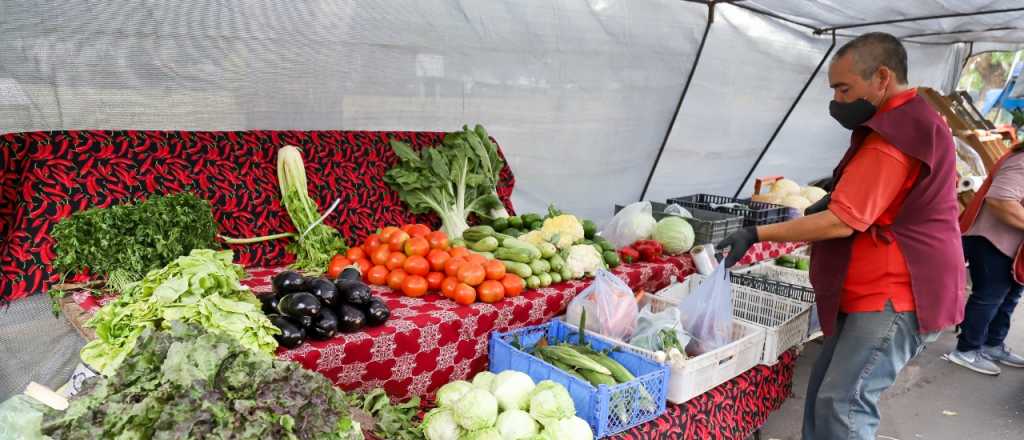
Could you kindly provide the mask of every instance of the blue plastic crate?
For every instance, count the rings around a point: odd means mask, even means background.
[[[597,388],[511,345],[518,340],[522,347],[534,347],[543,337],[551,344],[567,341],[576,342],[579,334],[560,321],[555,320],[544,324],[518,329],[505,333],[492,332],[489,343],[490,371],[497,373],[510,369],[526,373],[535,381],[550,380],[564,385],[573,399],[578,416],[588,422],[594,430],[595,438],[610,436],[655,419],[665,412],[669,372],[669,368],[632,353],[621,351],[614,351],[609,355],[636,376],[636,380],[613,386],[602,385]],[[596,350],[607,350],[613,348],[611,342],[586,334],[585,339]],[[640,405],[641,388],[653,399],[653,408],[645,408]]]

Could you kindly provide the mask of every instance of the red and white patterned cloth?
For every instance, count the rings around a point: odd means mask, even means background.
[[[421,298],[406,298],[386,288],[374,288],[374,294],[385,300],[393,314],[384,325],[356,333],[343,335],[327,341],[309,341],[294,349],[278,351],[279,358],[293,360],[321,373],[345,390],[368,390],[379,387],[384,388],[390,396],[401,399],[413,396],[431,396],[436,389],[450,381],[468,378],[487,367],[487,348],[490,333],[542,323],[563,312],[570,300],[589,286],[589,279],[553,285],[547,288],[525,291],[522,295],[494,304],[479,303],[468,306],[459,305],[450,300],[434,295]],[[690,256],[664,258],[661,262],[623,265],[612,271],[635,290],[656,291],[694,271]],[[758,244],[743,261],[758,261],[792,251],[797,246],[790,244]],[[243,282],[258,293],[270,291],[270,278],[282,268],[270,269],[249,269],[250,276]],[[88,314],[111,298],[94,298],[86,292],[76,292],[72,297]]]

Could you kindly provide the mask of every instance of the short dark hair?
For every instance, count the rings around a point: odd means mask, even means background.
[[[901,84],[908,84],[908,71],[907,52],[901,42],[892,35],[880,32],[874,32],[862,35],[844,44],[836,53],[833,60],[840,58],[847,54],[851,54],[854,58],[857,70],[862,78],[869,79],[882,65],[894,72],[897,81]]]

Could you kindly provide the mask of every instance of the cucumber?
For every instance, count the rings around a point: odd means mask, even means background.
[[[499,242],[495,237],[487,236],[474,243],[470,243],[469,247],[471,250],[479,252],[492,252],[496,250],[499,246]]]
[[[604,251],[603,256],[604,262],[607,264],[609,268],[615,268],[621,264],[620,258],[616,252],[612,251]]]
[[[593,239],[593,243],[601,247],[602,251],[616,251],[616,247],[611,243],[606,239],[602,237],[598,236]]]
[[[595,223],[588,219],[583,219],[582,224],[585,238],[590,239],[594,239],[595,235],[597,231],[597,227]]]
[[[539,274],[540,283],[541,287],[547,287],[551,285],[552,283],[552,278],[549,273],[544,272]],[[544,260],[539,260],[542,261]]]
[[[545,273],[550,271],[551,267],[547,260],[538,259],[530,262],[530,267],[534,273],[540,274],[541,273]]]
[[[509,225],[509,218],[497,218],[491,225],[495,231],[500,232],[508,229]]]
[[[531,243],[522,240],[511,238],[503,241],[500,245],[504,248],[513,249],[519,249],[528,252],[530,256],[530,261],[541,258],[542,254],[538,248]]]
[[[562,271],[565,265],[565,260],[558,254],[554,255],[548,259],[551,271],[563,272]]]
[[[802,271],[809,271],[810,264],[810,260],[805,258],[799,258],[796,263],[795,268]]]
[[[544,242],[536,247],[540,250],[542,258],[550,258],[557,254],[558,250],[554,244],[548,242]]]
[[[498,260],[503,263],[507,271],[511,273],[515,274],[525,279],[533,275],[532,270],[530,266],[524,263],[514,261],[504,260]]]
[[[531,253],[526,250],[518,248],[500,247],[494,251],[495,258],[502,260],[509,260],[524,263],[529,263],[535,259]]]
[[[495,234],[495,231],[492,227],[484,225],[477,225],[479,226],[474,226],[467,229],[463,232],[462,237],[464,239],[468,242],[476,242],[481,240],[484,238],[489,237]]]
[[[526,287],[530,289],[536,289],[541,287],[541,278],[536,275],[530,275],[526,280]]]
[[[556,272],[550,272],[549,275],[551,276],[553,284],[563,282],[562,278],[560,274]]]
[[[572,271],[567,267],[563,267],[561,271],[561,275],[564,281],[575,279],[573,277]]]

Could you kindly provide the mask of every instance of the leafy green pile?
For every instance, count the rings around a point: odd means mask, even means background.
[[[150,271],[164,266],[176,258],[187,254],[194,249],[217,248],[216,225],[209,202],[189,193],[182,193],[166,196],[154,196],[139,203],[91,209],[76,213],[56,224],[50,233],[56,242],[57,257],[52,264],[56,270],[66,274],[79,272],[87,268],[93,275],[108,276],[110,287],[121,291],[129,282],[139,280]]]
[[[273,335],[280,332],[262,312],[260,302],[247,287],[239,284],[244,272],[241,266],[232,263],[232,252],[198,249],[175,260],[162,269],[152,271],[139,282],[130,284],[118,298],[103,307],[85,325],[96,330],[97,338],[81,349],[81,357],[84,362],[105,375],[111,375],[131,351],[140,335],[147,329],[167,327],[172,319],[198,324],[211,331],[228,335],[237,340],[246,348],[271,353],[278,347]]]
[[[274,359],[271,355],[249,350],[227,336],[204,332],[200,327],[173,322],[169,331],[145,330],[140,336],[137,345],[114,376],[88,381],[84,390],[72,400],[67,411],[49,411],[43,422],[43,432],[58,440],[96,439],[103,438],[134,439],[150,438],[159,439],[287,439],[354,440],[363,438],[359,424],[350,418],[345,395],[321,375],[304,369],[296,363]]]
[[[471,213],[488,217],[508,217],[507,213],[497,195],[496,188],[504,162],[498,154],[497,148],[482,125],[478,125],[472,130],[464,126],[463,131],[450,133],[445,136],[441,145],[418,152],[414,150],[406,143],[394,140],[389,143],[401,161],[387,172],[384,179],[409,207],[411,212],[418,214],[436,212],[442,220],[442,229],[450,237],[461,237],[464,230],[468,228],[467,219]]]
[[[350,394],[349,399],[350,406],[359,408],[371,415],[375,421],[374,434],[384,439],[393,440],[424,440],[424,435],[418,423],[418,413],[420,409],[420,397],[414,397],[404,403],[392,404],[385,391],[381,388],[377,388],[366,394]]]

